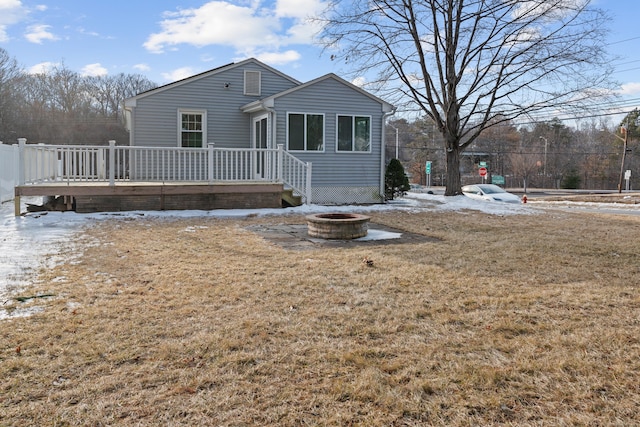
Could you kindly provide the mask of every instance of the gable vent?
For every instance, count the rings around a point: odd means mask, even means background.
[[[245,77],[244,88],[244,94],[247,95],[256,95],[256,96],[261,94],[261,71],[251,71],[245,70],[244,77]]]

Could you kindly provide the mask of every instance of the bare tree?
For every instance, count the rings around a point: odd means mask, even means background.
[[[521,184],[522,182],[523,191],[526,193],[532,177],[539,172],[541,164],[540,158],[540,154],[534,147],[529,145],[524,142],[520,142],[520,146],[515,150],[509,153],[507,157],[514,175],[522,179]]]
[[[446,196],[460,194],[461,181],[459,169],[461,152],[479,136],[482,131],[503,121],[566,105],[583,105],[607,92],[610,73],[603,71],[609,65],[603,48],[606,19],[604,12],[590,6],[590,0],[366,0],[341,1],[335,0],[321,19],[324,26],[319,38],[335,60],[343,60],[352,70],[354,76],[365,77],[372,88],[400,106],[412,105],[432,120],[443,137],[447,160],[447,181]]]
[[[0,48],[0,141],[11,142],[16,142],[13,140],[16,136],[17,129],[13,126],[17,118],[17,111],[20,103],[18,95],[18,90],[22,73],[15,59],[10,57],[4,49]]]
[[[91,77],[87,78],[88,91],[93,100],[94,107],[101,116],[106,117],[111,117],[119,120],[123,120],[124,116],[123,112],[125,99],[136,95],[141,92],[155,88],[157,85],[150,81],[144,76],[137,74],[132,75],[121,73],[114,76],[109,76]]]

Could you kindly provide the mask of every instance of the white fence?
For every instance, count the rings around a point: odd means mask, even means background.
[[[19,180],[19,172],[18,168],[19,164],[19,154],[18,145],[7,145],[0,142],[0,203],[14,199],[14,189]]]
[[[179,148],[116,146],[114,141],[110,141],[109,146],[27,145],[23,140],[19,146],[19,164],[23,165],[19,173],[21,185],[51,182],[108,182],[110,186],[120,182],[206,182],[212,184],[219,182],[232,182],[263,181],[282,183],[302,197],[304,203],[311,203],[311,164],[303,162],[284,150],[282,144],[276,149],[242,149],[216,148],[212,143],[206,148]]]

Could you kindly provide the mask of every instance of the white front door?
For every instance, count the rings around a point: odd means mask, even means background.
[[[253,146],[256,150],[254,165],[254,172],[256,179],[264,179],[269,177],[268,173],[269,171],[269,162],[267,161],[270,157],[266,151],[269,143],[268,127],[268,115],[254,117],[253,124]]]

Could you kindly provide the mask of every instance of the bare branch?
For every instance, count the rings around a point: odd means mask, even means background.
[[[366,77],[369,87],[396,104],[416,108],[433,121],[441,133],[448,153],[452,153],[451,168],[457,169],[456,157],[486,129],[504,121],[511,121],[530,114],[558,108],[586,108],[597,99],[593,94],[607,94],[612,86],[607,73],[608,61],[604,48],[605,15],[601,10],[591,7],[589,0],[355,0],[351,2],[334,2],[324,17],[324,28],[321,39],[334,60],[343,60],[355,75]],[[449,170],[447,194],[457,194],[459,190],[459,170]]]

